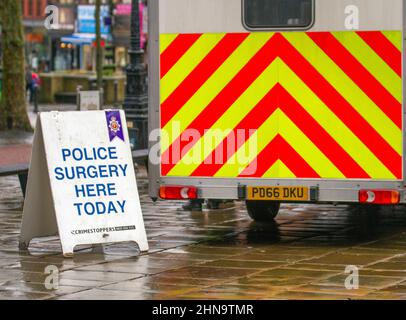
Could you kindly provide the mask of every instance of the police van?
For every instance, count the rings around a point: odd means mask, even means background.
[[[272,220],[277,214],[281,203],[356,203],[390,205],[406,202],[404,169],[403,40],[405,1],[399,0],[149,0],[149,68],[150,196],[155,199],[225,199],[246,201],[248,212],[253,219],[261,221]]]

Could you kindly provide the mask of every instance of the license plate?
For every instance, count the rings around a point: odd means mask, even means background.
[[[309,201],[310,197],[309,196],[309,187],[247,187],[247,200],[258,200],[281,201]]]

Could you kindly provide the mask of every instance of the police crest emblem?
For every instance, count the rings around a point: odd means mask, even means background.
[[[110,130],[114,132],[115,133],[116,133],[121,130],[121,126],[119,122],[117,121],[116,117],[112,116],[109,125]]]
[[[114,140],[117,137],[123,141],[124,141],[124,134],[122,130],[121,118],[120,111],[106,111],[106,117],[108,129],[109,133],[110,141]]]

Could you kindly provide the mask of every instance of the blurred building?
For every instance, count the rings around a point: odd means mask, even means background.
[[[48,36],[47,31],[44,26],[45,10],[47,4],[47,0],[22,0],[22,5],[23,21],[25,37],[27,62],[35,69],[40,69],[40,61],[43,65],[49,57],[48,54]]]
[[[49,37],[49,49],[50,71],[57,70],[66,70],[77,69],[80,67],[79,62],[78,49],[74,46],[63,45],[61,41],[62,37],[72,33],[75,29],[76,19],[76,3],[72,0],[48,0],[48,5],[54,5],[58,7],[58,16],[57,23],[53,24],[51,29],[47,30]]]
[[[33,69],[41,71],[49,71],[57,69],[73,69],[77,67],[75,60],[74,50],[63,50],[60,45],[60,38],[65,35],[73,32],[75,27],[76,1],[72,0],[22,0],[23,22],[25,34],[27,61]],[[47,5],[56,5],[58,8],[58,16],[56,20],[57,23],[53,24],[51,29],[45,28],[46,10]]]
[[[35,69],[44,72],[58,70],[83,70],[90,71],[95,69],[95,21],[94,16],[95,0],[21,0],[22,4],[25,33],[27,62]],[[118,71],[123,70],[128,62],[128,52],[130,37],[130,30],[131,0],[102,0],[102,16],[101,20],[103,43],[105,50],[105,67]],[[57,23],[53,23],[50,29],[45,28],[46,7],[50,5],[55,5],[58,9]],[[141,17],[143,31],[142,36],[144,46],[146,42],[147,26],[146,20],[147,16],[146,0],[142,0],[140,4]]]

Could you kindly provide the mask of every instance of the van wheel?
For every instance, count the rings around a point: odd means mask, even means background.
[[[278,214],[280,207],[280,202],[264,201],[246,201],[247,210],[250,217],[254,220],[258,222],[269,222],[273,221]]]

